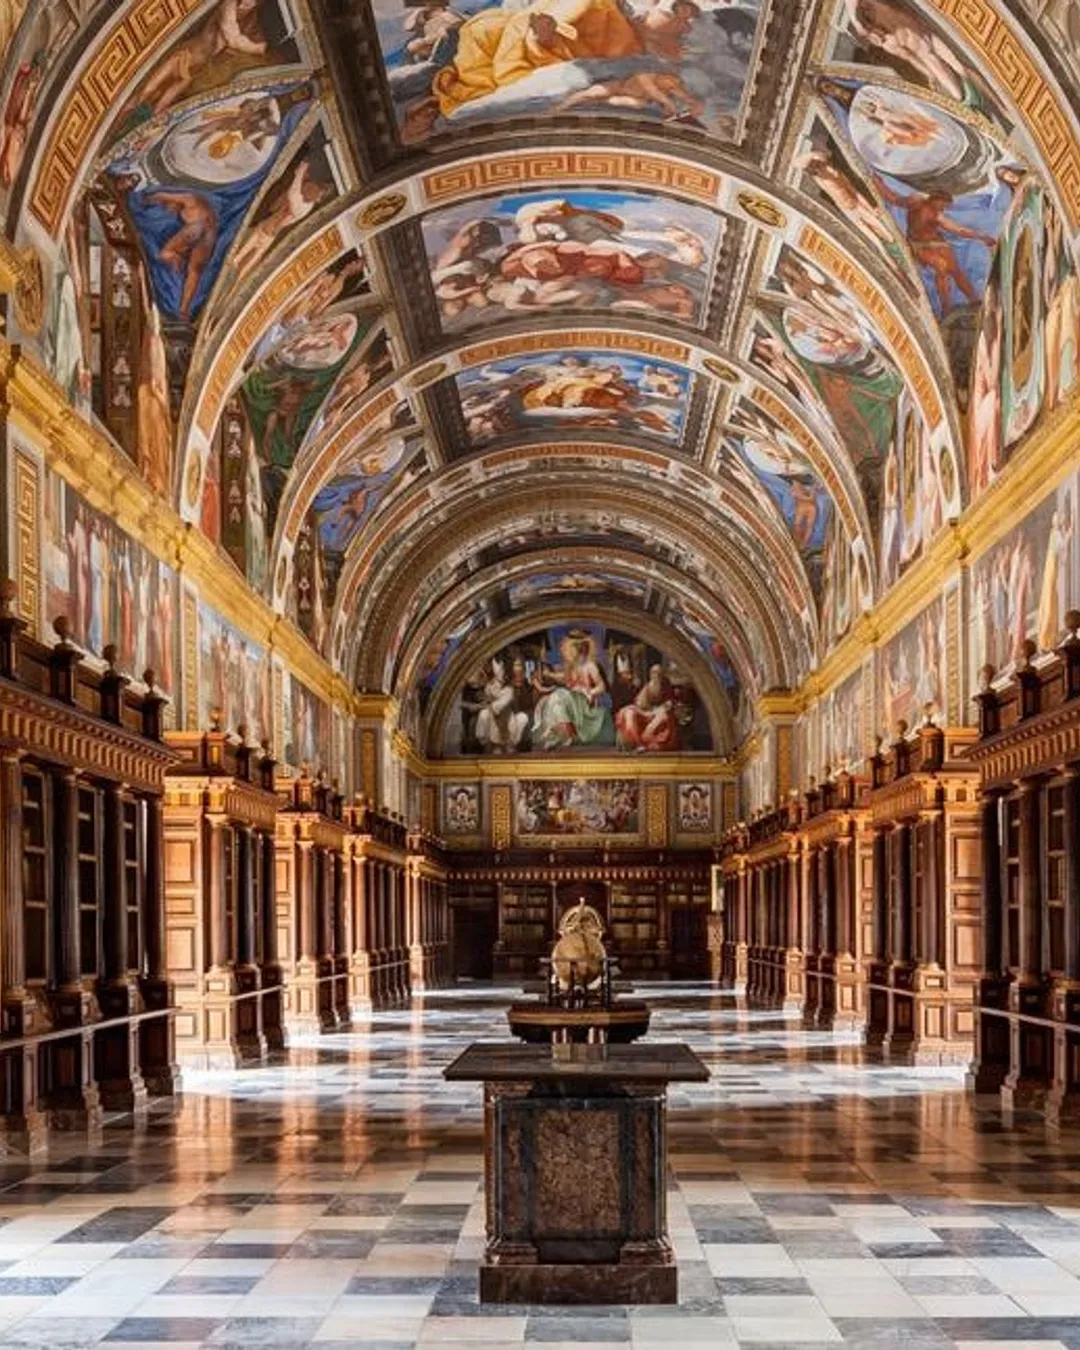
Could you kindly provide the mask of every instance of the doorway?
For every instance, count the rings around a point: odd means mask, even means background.
[[[689,980],[706,978],[709,970],[708,937],[708,909],[702,905],[673,904],[670,910],[670,971],[672,979]]]
[[[451,911],[452,927],[452,971],[455,979],[479,980],[491,980],[493,976],[494,948],[497,936],[497,923],[494,905],[486,902],[482,905],[453,907]]]

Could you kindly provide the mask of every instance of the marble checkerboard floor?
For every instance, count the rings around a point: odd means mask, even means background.
[[[732,999],[700,986],[645,989],[655,1008],[654,1037],[687,1039],[711,1064],[710,1084],[672,1091],[670,1222],[680,1261],[681,1301],[677,1308],[481,1308],[476,1299],[476,1269],[483,1245],[480,1090],[443,1084],[440,1069],[471,1038],[501,1036],[508,990],[463,990],[432,996],[408,1010],[376,1015],[365,1028],[296,1046],[281,1066],[232,1074],[188,1074],[182,1104],[137,1135],[118,1121],[95,1148],[71,1140],[42,1161],[0,1161],[0,1347],[169,1346],[319,1346],[395,1350],[411,1347],[608,1346],[847,1346],[1080,1347],[1080,1132],[1053,1132],[1035,1115],[1006,1124],[996,1110],[965,1097],[960,1070],[887,1068],[863,1063],[854,1039],[802,1031],[774,1014],[741,1011]]]

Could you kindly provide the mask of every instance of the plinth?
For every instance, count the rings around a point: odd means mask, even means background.
[[[483,1082],[485,1097],[485,1174],[487,1245],[480,1273],[481,1303],[674,1304],[677,1300],[677,1269],[666,1225],[666,1095],[669,1082],[706,1081],[710,1071],[686,1045],[658,1043],[543,1047],[527,1044],[478,1042],[471,1046],[443,1072],[447,1080]]]

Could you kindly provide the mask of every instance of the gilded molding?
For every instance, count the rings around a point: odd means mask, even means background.
[[[12,467],[13,489],[12,493],[15,537],[15,575],[17,579],[17,603],[20,616],[30,623],[32,633],[40,634],[42,621],[41,530],[41,475],[39,462],[21,450],[15,449]]]
[[[669,796],[666,784],[648,784],[645,788],[645,839],[647,846],[654,848],[663,848],[669,844],[669,812],[668,808]]]
[[[512,804],[513,796],[511,787],[506,784],[491,788],[489,799],[489,815],[491,823],[491,844],[494,849],[505,850],[511,846],[513,817]]]

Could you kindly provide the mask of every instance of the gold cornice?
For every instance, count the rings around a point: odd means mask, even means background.
[[[733,776],[737,776],[759,753],[761,748],[761,736],[755,731],[750,734],[735,751],[731,758],[731,764],[734,771]]]
[[[431,767],[429,763],[415,747],[410,737],[398,729],[394,734],[392,741],[392,749],[397,758],[415,777],[422,778],[431,776]]]
[[[202,599],[220,613],[225,620],[280,657],[301,680],[326,701],[356,715],[358,701],[341,676],[322,659],[291,621],[276,613],[202,533],[180,519],[174,510],[145,483],[135,466],[106,435],[71,408],[59,386],[19,347],[0,342],[4,371],[4,392],[11,422],[43,451],[47,463],[95,508],[101,510],[154,555],[197,585]]]
[[[735,777],[733,762],[712,756],[673,755],[651,756],[613,754],[609,756],[528,756],[463,757],[443,760],[425,760],[416,754],[409,766],[419,775],[436,780],[494,780],[588,778],[612,779],[671,780],[693,778],[715,780],[729,780]]]
[[[806,704],[799,692],[785,691],[770,691],[763,694],[756,700],[755,711],[759,719],[780,719],[797,717],[803,710]]]
[[[393,695],[378,693],[353,693],[351,697],[354,712],[357,717],[378,720],[391,724],[396,721],[399,711],[399,703]]]

